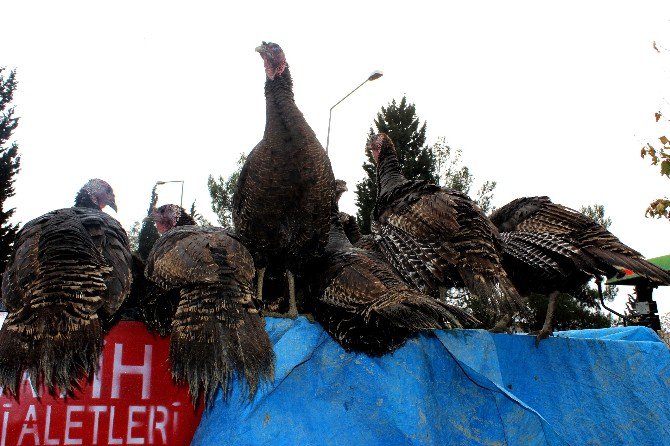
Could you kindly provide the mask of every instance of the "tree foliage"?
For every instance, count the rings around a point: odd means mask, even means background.
[[[241,154],[236,164],[236,169],[231,175],[224,179],[222,176],[214,177],[210,175],[207,183],[211,199],[211,203],[212,211],[217,215],[217,219],[220,225],[224,228],[230,230],[234,229],[232,218],[232,199],[242,167],[246,161],[246,154]]]
[[[137,251],[139,242],[139,232],[141,228],[141,221],[135,221],[131,226],[128,232],[129,243],[130,245],[131,251]]]
[[[141,228],[139,231],[137,239],[137,252],[142,260],[146,260],[147,257],[153,246],[160,236],[153,221],[144,219],[141,224]],[[156,190],[156,185],[154,185],[151,192],[151,196],[147,214],[148,217],[155,208],[158,198]]]
[[[196,202],[195,200],[192,204],[189,212],[191,216],[196,222],[198,225],[203,226],[212,226],[211,222],[210,222],[201,214],[197,211],[196,206]]]
[[[19,172],[20,162],[20,157],[18,153],[18,146],[16,142],[9,142],[14,130],[18,127],[19,118],[14,116],[14,106],[9,106],[13,98],[13,94],[17,84],[15,71],[11,71],[6,77],[4,76],[5,68],[0,67],[0,272],[4,270],[10,255],[14,240],[18,230],[18,224],[12,224],[8,222],[15,212],[15,208],[6,209],[4,202],[15,194],[14,186],[15,176]]]
[[[448,145],[444,137],[440,137],[437,141],[431,148],[436,160],[436,171],[439,185],[470,195],[470,191],[475,179],[469,168],[462,163],[462,149],[454,149]],[[485,214],[492,210],[492,203],[493,195],[497,182],[487,180],[481,186],[473,199],[480,207]]]
[[[399,165],[404,176],[409,179],[430,181],[469,194],[474,178],[467,166],[463,166],[461,160],[461,149],[453,150],[446,142],[445,138],[439,138],[433,146],[426,145],[426,121],[422,123],[416,113],[415,105],[408,102],[405,96],[398,102],[392,100],[386,107],[382,107],[369,131],[369,136],[382,132],[387,134],[394,143],[398,156]],[[376,168],[370,152],[366,147],[367,160],[362,166],[367,176],[356,185],[357,222],[364,234],[370,233],[370,216],[376,200]],[[487,212],[491,206],[491,201],[496,184],[492,181],[487,181],[480,189],[475,200]]]
[[[659,166],[660,174],[670,179],[670,141],[667,136],[663,135],[658,138],[660,145],[656,142],[655,145],[648,143],[641,148],[641,158],[649,158],[653,166]],[[670,199],[665,197],[656,199],[650,203],[645,213],[646,217],[666,218],[670,219]],[[657,123],[662,117],[661,111],[654,114]]]
[[[580,212],[593,220],[602,226],[606,229],[610,227],[612,222],[611,218],[607,217],[606,218],[604,205],[596,204],[592,205],[583,206],[580,208]]]

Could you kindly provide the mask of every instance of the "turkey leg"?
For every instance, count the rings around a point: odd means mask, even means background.
[[[537,335],[535,343],[536,347],[538,347],[541,340],[546,338],[551,335],[553,331],[551,326],[557,298],[560,292],[557,291],[553,291],[549,296],[549,300],[547,310],[547,312],[544,324],[541,330]]]
[[[512,317],[508,314],[501,317],[495,325],[495,326],[488,331],[495,333],[509,333],[510,329],[510,325],[512,321]]]
[[[286,269],[286,275],[289,291],[289,307],[287,313],[280,313],[265,311],[263,311],[263,316],[266,316],[280,318],[288,318],[295,319],[298,315],[295,288],[295,279],[293,273]],[[257,296],[260,302],[262,300],[262,282],[265,269],[258,269],[258,289]]]
[[[297,305],[295,291],[295,281],[293,273],[287,269],[286,274],[288,282],[289,292],[289,309],[287,315],[290,318],[295,319],[298,315]]]
[[[259,302],[262,302],[263,278],[264,279],[265,268],[259,268],[257,271],[257,298]]]

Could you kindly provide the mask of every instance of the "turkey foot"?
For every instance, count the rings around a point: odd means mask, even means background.
[[[549,295],[549,299],[545,321],[543,326],[536,338],[535,344],[537,349],[541,340],[551,336],[553,331],[551,326],[557,298],[559,293],[558,291],[554,291]]]

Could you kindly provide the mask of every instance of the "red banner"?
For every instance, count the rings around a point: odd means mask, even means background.
[[[202,404],[195,411],[186,386],[175,386],[171,378],[168,361],[169,339],[163,339],[148,332],[141,322],[119,322],[106,337],[99,373],[72,397],[63,398],[50,395],[42,389],[36,393],[25,376],[22,382],[18,401],[5,395],[0,396],[0,446],[65,445],[185,445],[190,443],[202,413]]]

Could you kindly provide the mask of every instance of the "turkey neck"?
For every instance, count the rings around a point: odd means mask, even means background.
[[[398,160],[396,155],[393,150],[388,150],[377,164],[377,192],[378,196],[389,192],[394,188],[406,182],[407,180],[401,172]]]
[[[353,246],[345,234],[343,227],[339,219],[339,209],[337,205],[334,205],[331,212],[330,227],[328,242],[326,248],[326,252],[340,251],[349,248]]]
[[[265,136],[269,135],[288,132],[297,139],[308,137],[315,137],[310,127],[307,125],[303,115],[297,107],[294,100],[293,87],[292,80],[288,65],[282,74],[278,76],[273,80],[267,79],[265,85],[266,109],[266,119]],[[302,122],[306,125],[295,125]]]
[[[177,221],[175,226],[197,225],[197,223],[189,214],[184,211],[180,215]]]
[[[93,202],[88,191],[80,190],[76,196],[74,205],[75,207],[96,209],[99,210],[99,206]]]

